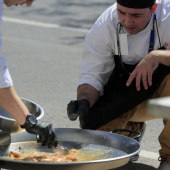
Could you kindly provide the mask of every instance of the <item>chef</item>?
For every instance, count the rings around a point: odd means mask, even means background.
[[[147,105],[148,99],[161,97],[170,96],[170,36],[169,32],[170,28],[170,0],[156,2],[153,0],[116,0],[118,1],[104,11],[96,21],[85,37],[83,57],[82,58],[82,69],[77,90],[77,99],[70,102],[67,107],[67,113],[70,120],[76,120],[79,116],[80,127],[84,129],[93,129],[107,131],[111,131],[124,128],[126,129],[133,130],[143,133],[145,123],[143,122],[156,118],[147,113]],[[170,162],[170,121],[164,119],[164,127],[159,137],[159,141],[161,146],[159,159],[161,162],[158,170],[162,169],[169,160]],[[130,137],[131,133],[126,135]]]

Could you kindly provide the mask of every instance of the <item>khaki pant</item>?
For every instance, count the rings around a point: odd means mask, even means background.
[[[148,100],[147,100],[140,104],[136,107],[127,112],[121,116],[115,119],[99,128],[97,129],[100,130],[107,131],[111,131],[115,129],[121,128],[125,128],[127,125],[127,123],[128,121],[133,122],[142,122],[150,120],[156,119],[156,117],[150,115],[147,111],[147,104]],[[160,152],[160,156],[164,156],[169,155],[170,157],[170,120],[164,120],[164,127],[159,137],[159,141],[161,146]],[[156,91],[151,97],[152,98],[156,98],[170,96],[170,74],[165,77],[165,78],[158,89]]]

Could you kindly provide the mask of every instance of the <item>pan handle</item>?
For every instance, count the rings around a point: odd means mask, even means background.
[[[114,130],[113,130],[109,133],[113,133],[124,132],[128,132],[134,134],[134,138],[133,136],[132,138],[138,141],[139,142],[140,142],[141,134],[140,132],[132,130],[126,129],[116,129]]]

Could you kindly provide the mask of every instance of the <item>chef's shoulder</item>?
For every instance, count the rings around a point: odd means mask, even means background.
[[[169,2],[170,2],[170,0],[156,0],[156,3],[165,4]]]
[[[106,9],[99,17],[96,21],[95,24],[101,27],[103,27],[107,29],[110,27],[116,27],[118,22],[117,11],[117,3],[114,3],[114,4]]]
[[[158,0],[156,1],[158,5],[158,6],[156,10],[156,14],[157,20],[159,26],[164,27],[165,25],[168,26],[170,26],[170,0]],[[170,27],[166,27],[168,28]]]
[[[161,17],[165,16],[167,17],[168,15],[169,17],[170,9],[170,0],[158,0],[155,2],[159,5],[158,6],[156,10],[156,14],[159,15],[163,16]]]

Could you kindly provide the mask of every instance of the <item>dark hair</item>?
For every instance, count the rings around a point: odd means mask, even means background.
[[[138,9],[143,8],[150,8],[155,4],[156,0],[117,0],[117,3],[123,6],[130,8],[140,8]]]

